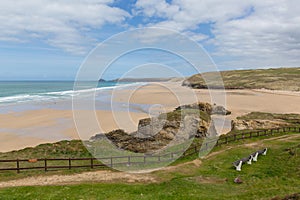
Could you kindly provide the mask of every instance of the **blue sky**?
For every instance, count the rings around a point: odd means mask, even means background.
[[[13,0],[0,2],[0,80],[73,80],[82,62],[93,48],[99,43],[117,33],[132,29],[152,26],[171,29],[183,34],[202,45],[214,61],[220,70],[251,68],[284,67],[294,67],[299,66],[300,40],[300,23],[298,2],[294,0],[288,1],[262,1],[254,0],[244,1],[230,0],[226,1],[214,0],[199,1],[195,0],[138,0],[134,1],[108,0],[74,0],[71,5],[69,0],[48,1],[44,0]],[[106,78],[114,78],[122,75],[139,60],[138,64],[154,62],[172,67],[185,76],[191,75],[194,71],[189,69],[184,61],[169,55],[162,56],[159,51],[144,51],[129,55],[115,64],[114,68]],[[148,76],[163,76],[165,73],[153,73]],[[141,72],[141,76],[146,76]]]

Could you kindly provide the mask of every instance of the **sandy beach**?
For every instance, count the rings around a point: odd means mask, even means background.
[[[0,152],[9,151],[37,145],[41,143],[54,142],[61,140],[80,139],[86,139],[97,133],[99,129],[95,127],[94,131],[78,135],[74,121],[72,110],[59,110],[46,108],[44,109],[23,111],[10,113],[0,114]],[[113,91],[113,101],[135,107],[135,111],[116,111],[113,113],[109,109],[105,110],[97,110],[96,114],[102,129],[105,132],[120,128],[124,129],[129,132],[136,130],[139,120],[150,116],[154,105],[160,105],[164,111],[170,111],[181,104],[195,103],[195,97],[190,95],[192,90],[196,94],[198,101],[207,102],[211,103],[208,90],[194,90],[184,87],[178,82],[168,82],[166,83],[153,83],[131,90],[126,89]],[[232,111],[232,115],[227,117],[228,122],[238,116],[254,111],[277,113],[295,113],[300,114],[300,94],[295,92],[259,90],[226,90],[226,101],[227,109]],[[123,123],[121,128],[114,116],[120,118],[129,119],[127,123]],[[83,118],[88,121],[88,117]],[[86,112],[82,111],[83,115]]]

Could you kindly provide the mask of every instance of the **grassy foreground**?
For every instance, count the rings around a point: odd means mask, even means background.
[[[202,163],[199,167],[191,164],[180,166],[172,170],[163,170],[151,173],[151,175],[159,179],[161,183],[141,184],[115,183],[83,183],[78,185],[46,186],[22,187],[0,189],[0,199],[270,199],[276,197],[282,198],[289,194],[300,192],[300,134],[290,134],[288,135],[274,138],[247,140],[215,148],[211,154],[206,158],[202,159]],[[241,172],[235,171],[231,164],[234,161],[264,147],[269,147],[268,155],[260,157],[258,162],[251,165],[244,165]],[[242,184],[234,184],[232,180],[238,176],[243,180]],[[194,159],[198,156],[192,156],[177,162],[180,163]]]

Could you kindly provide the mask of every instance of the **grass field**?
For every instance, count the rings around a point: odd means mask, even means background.
[[[0,189],[0,199],[270,199],[276,197],[283,197],[289,194],[300,192],[300,134],[292,134],[271,138],[250,139],[218,147],[217,146],[209,156],[201,160],[202,164],[199,166],[192,164],[180,165],[197,158],[197,155],[183,158],[175,163],[179,166],[171,170],[162,170],[150,173],[150,175],[160,180],[159,183],[144,184],[138,183],[131,184],[122,182],[116,183],[96,183],[84,183],[76,185],[44,186],[36,186],[20,187]],[[246,156],[256,150],[264,148],[268,146],[269,150],[267,156],[261,156],[258,162],[251,165],[244,165],[241,172],[235,171],[231,163],[236,160]],[[243,184],[235,184],[232,180],[238,176],[243,180]]]
[[[280,68],[276,69],[266,69],[246,70],[242,70],[224,71],[220,72],[220,74],[223,80],[222,80],[226,89],[262,89],[262,88],[274,90],[281,90],[300,91],[300,68]],[[222,85],[220,85],[218,77],[219,72],[208,72],[203,75],[199,74],[194,75],[186,79],[183,83],[183,85],[190,86],[193,88],[207,88],[207,85],[210,85],[210,88],[222,88]],[[203,77],[207,77],[207,82],[204,81]]]

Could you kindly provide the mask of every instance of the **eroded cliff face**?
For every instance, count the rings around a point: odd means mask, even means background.
[[[266,129],[270,129],[283,127],[290,126],[300,126],[300,115],[296,114],[279,114],[269,113],[255,112],[251,112],[251,113],[241,116],[236,119],[232,121],[232,129],[235,130],[247,130]]]
[[[117,147],[120,149],[128,150],[133,152],[146,153],[150,153],[156,150],[161,149],[169,145],[179,144],[195,137],[206,137],[211,120],[210,115],[215,114],[221,114],[223,115],[231,113],[221,106],[213,106],[207,103],[198,103],[196,104],[180,106],[172,112],[162,114],[157,117],[143,119],[139,121],[138,130],[132,133],[127,133],[122,130],[116,130],[105,134],[108,139]],[[95,140],[103,137],[103,135],[99,134],[90,139]]]
[[[234,119],[236,120],[232,120],[232,129],[235,130],[250,130],[265,129],[269,129],[278,128],[291,125],[290,123],[280,120],[272,120],[274,121],[268,120],[242,120]]]

